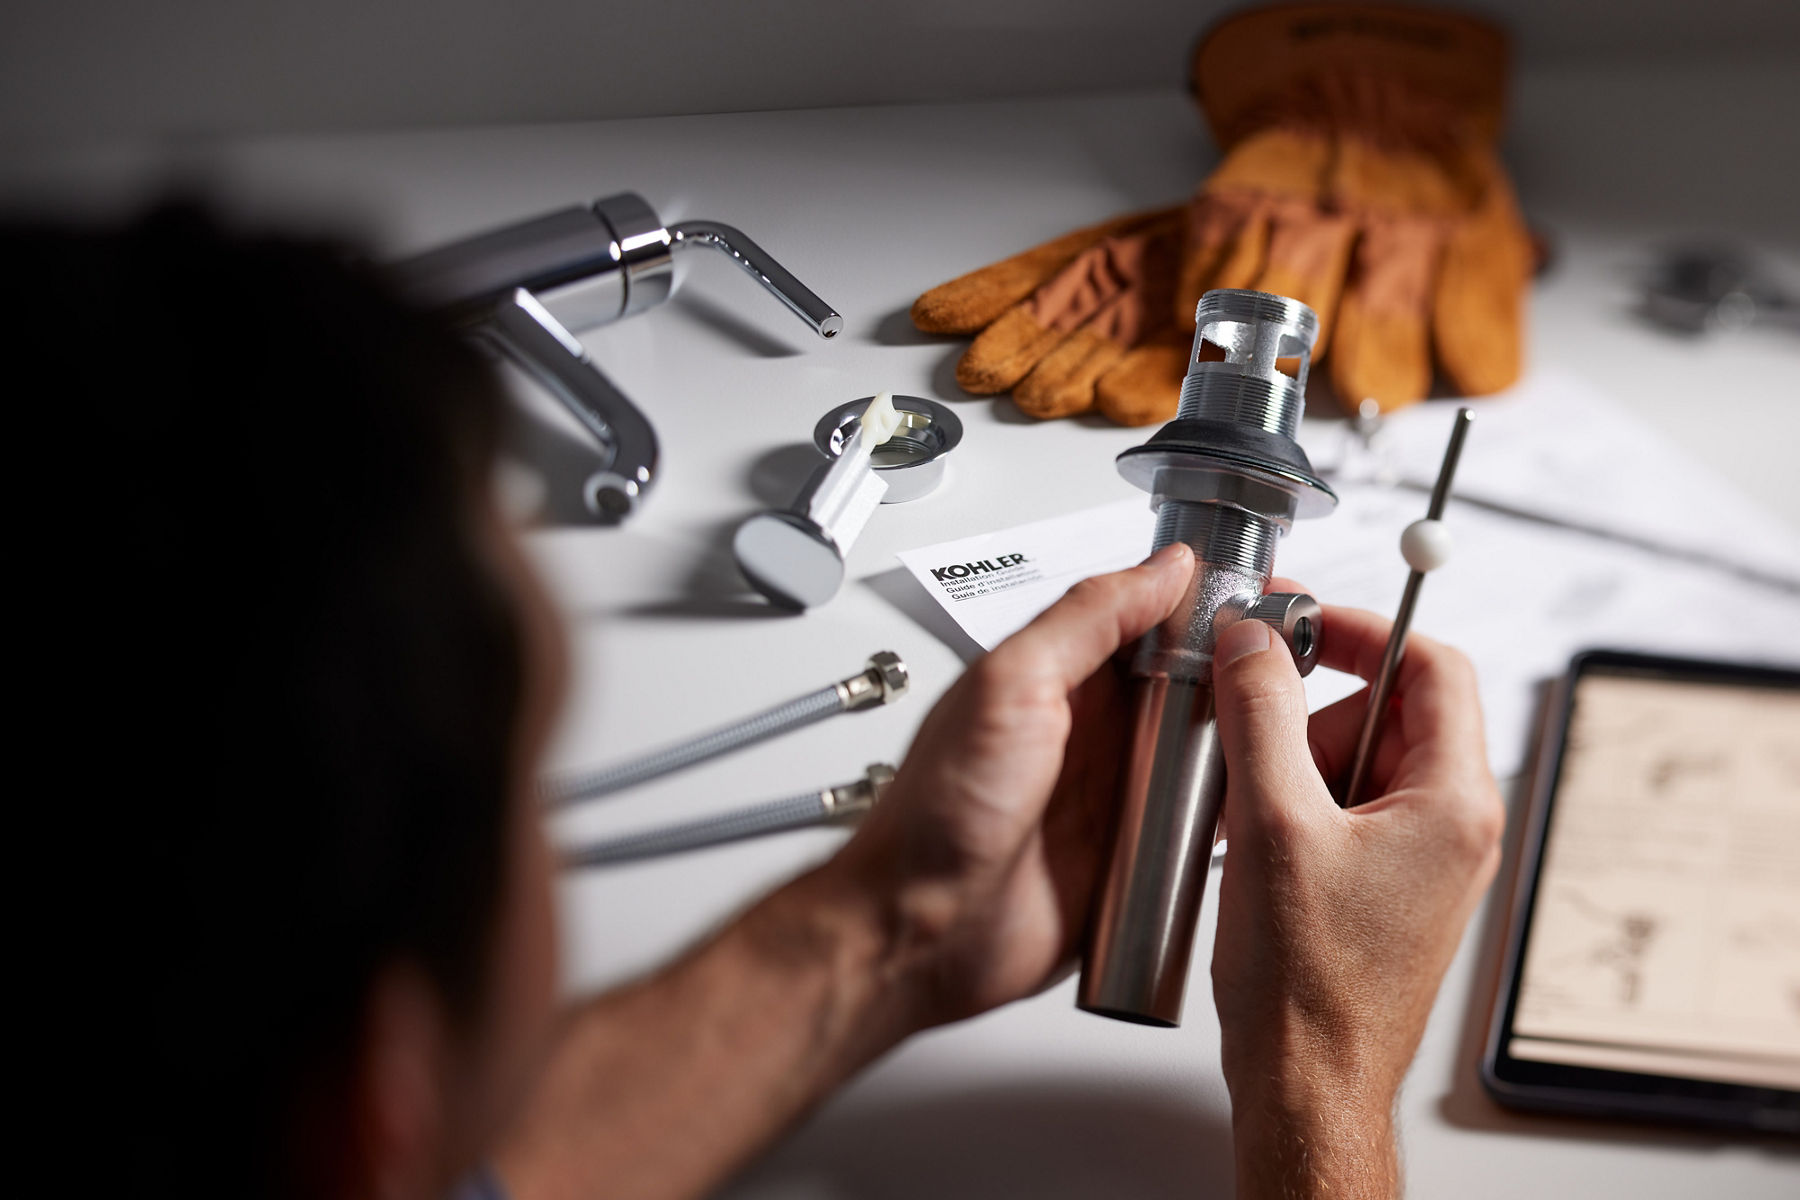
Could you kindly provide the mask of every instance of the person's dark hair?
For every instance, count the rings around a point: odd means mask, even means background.
[[[57,486],[37,515],[53,552],[37,563],[55,634],[74,639],[44,700],[54,722],[85,729],[91,760],[73,765],[72,801],[132,867],[102,880],[108,927],[88,930],[96,954],[124,954],[114,987],[132,1056],[108,1071],[137,1100],[119,1130],[136,1171],[186,1194],[274,1195],[312,1190],[341,1168],[327,1155],[370,981],[392,963],[416,964],[436,986],[454,1020],[480,1015],[503,874],[523,652],[511,592],[488,558],[485,497],[500,417],[497,384],[484,362],[437,319],[411,310],[338,247],[229,232],[196,208],[178,205],[111,232],[8,223],[0,231],[9,286],[8,365],[44,367],[43,388],[13,399],[30,414],[13,450],[58,462]]]

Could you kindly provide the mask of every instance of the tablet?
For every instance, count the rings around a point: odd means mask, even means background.
[[[1484,1082],[1495,1099],[1510,1106],[1800,1132],[1800,671],[1590,650],[1576,657],[1552,705],[1537,773],[1499,992],[1483,1063]]]

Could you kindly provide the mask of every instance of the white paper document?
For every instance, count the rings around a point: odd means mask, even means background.
[[[1155,520],[1147,500],[1134,499],[898,554],[902,562],[925,589],[980,646],[989,650],[1028,622],[1081,579],[1129,567],[1148,556]]]
[[[1444,517],[1457,543],[1450,564],[1428,577],[1412,629],[1457,646],[1473,659],[1480,677],[1492,765],[1504,777],[1524,766],[1542,683],[1560,674],[1575,651],[1594,646],[1800,664],[1800,537],[1583,384],[1565,376],[1547,376],[1502,399],[1479,401],[1455,491],[1472,499],[1451,503]],[[939,605],[981,646],[991,649],[1083,578],[1140,562],[1150,550],[1154,521],[1147,497],[905,552],[900,560]],[[1341,426],[1309,430],[1303,441],[1319,469],[1345,468],[1333,481],[1342,502],[1330,517],[1298,523],[1276,552],[1276,574],[1298,580],[1323,602],[1393,613],[1408,575],[1397,546],[1404,526],[1424,515],[1427,497],[1416,487],[1358,481]],[[1390,418],[1380,448],[1389,461],[1368,479],[1430,482],[1455,408],[1430,404]],[[1317,708],[1362,686],[1352,678],[1321,669],[1308,680],[1309,701]],[[1522,518],[1508,508],[1590,528],[1583,530]]]

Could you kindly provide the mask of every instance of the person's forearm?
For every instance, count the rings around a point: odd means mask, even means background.
[[[1306,1077],[1290,1070],[1259,1085],[1233,1088],[1233,1129],[1238,1199],[1248,1200],[1394,1200],[1402,1191],[1391,1100],[1369,1096],[1359,1086],[1331,1084],[1322,1076]]]
[[[796,881],[764,900],[708,943],[654,976],[588,1003],[573,1015],[534,1095],[495,1161],[502,1180],[516,1200],[585,1200],[614,1195],[650,1200],[702,1195],[725,1179],[829,1091],[910,1031],[903,988],[889,978],[880,914],[866,910],[853,892],[822,870]]]

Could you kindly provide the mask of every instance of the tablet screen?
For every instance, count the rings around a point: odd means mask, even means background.
[[[1765,1087],[1800,1089],[1800,691],[1675,679],[1597,669],[1578,676],[1507,1050],[1513,1059]]]

